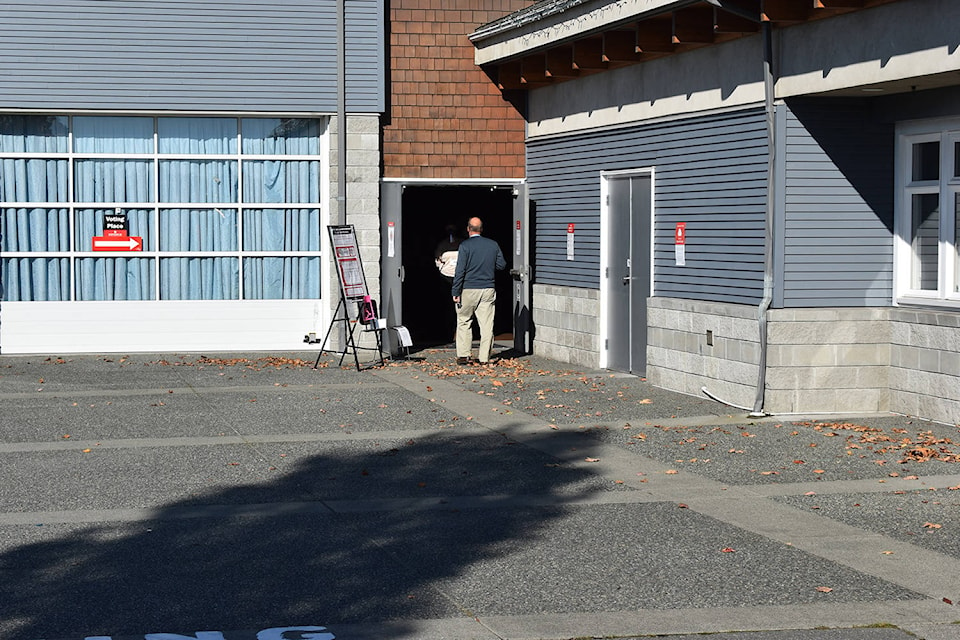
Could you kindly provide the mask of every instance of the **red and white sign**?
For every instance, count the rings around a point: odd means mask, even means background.
[[[143,251],[142,237],[127,236],[124,230],[109,229],[104,231],[105,235],[92,237],[92,250],[97,251]]]
[[[676,223],[675,234],[675,262],[676,266],[685,266],[685,253],[686,231],[686,223],[682,222]]]
[[[568,223],[567,228],[567,254],[566,258],[569,262],[575,260],[575,223]]]

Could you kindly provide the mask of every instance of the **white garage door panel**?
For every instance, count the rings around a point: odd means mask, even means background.
[[[6,354],[156,352],[194,350],[223,351],[270,350],[300,350],[304,348],[303,337],[308,332],[324,333],[327,327],[322,300],[272,300],[268,301],[184,302],[76,302],[4,303],[0,309],[0,352]]]

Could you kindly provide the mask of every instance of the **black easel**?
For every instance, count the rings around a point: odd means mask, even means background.
[[[369,298],[353,225],[329,225],[328,229],[335,259],[340,287],[340,299],[321,346],[314,368],[318,367],[322,355],[327,352],[326,345],[334,326],[339,323],[344,323],[344,333],[345,337],[342,351],[330,351],[340,354],[339,367],[348,353],[352,350],[357,371],[362,370],[357,350],[372,350],[377,352],[376,364],[382,366],[384,362],[382,344],[382,328],[376,327],[376,318],[363,333],[373,332],[376,343],[376,347],[362,347],[357,345],[353,335],[359,318],[350,318],[350,303],[356,303]]]
[[[362,370],[358,354],[358,350],[371,350],[377,353],[376,365],[383,366],[384,362],[382,344],[382,329],[364,329],[363,333],[374,333],[376,347],[363,347],[356,344],[354,333],[358,320],[350,318],[346,301],[341,294],[336,311],[324,338],[314,368],[318,368],[322,355],[327,352],[340,354],[339,366],[341,366],[348,352],[352,351],[357,371]],[[342,351],[327,350],[326,345],[333,328],[338,323],[345,323],[345,339]],[[341,309],[343,310],[343,317],[338,319]]]

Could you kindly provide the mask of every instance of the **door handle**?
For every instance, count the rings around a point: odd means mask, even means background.
[[[629,282],[634,278],[630,276],[624,276],[622,279],[622,283],[625,285],[629,284]]]
[[[403,266],[401,265],[398,270],[398,276],[401,283],[404,282],[405,278],[405,270]]]

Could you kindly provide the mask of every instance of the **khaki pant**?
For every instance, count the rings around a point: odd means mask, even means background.
[[[496,293],[495,288],[487,289],[464,289],[461,293],[461,305],[457,312],[456,343],[457,357],[470,357],[472,346],[472,317],[476,317],[480,331],[480,338],[478,358],[481,363],[489,361],[493,344],[493,329],[495,313]]]

